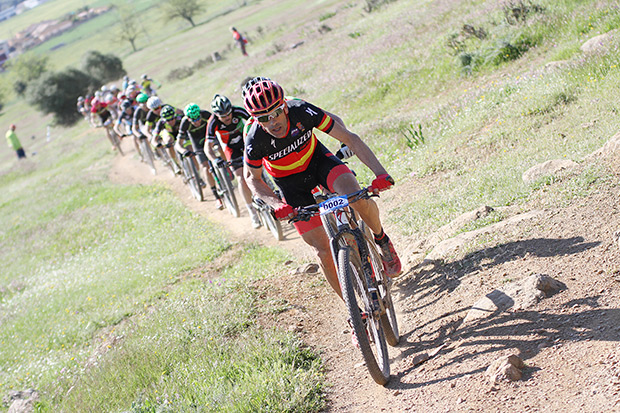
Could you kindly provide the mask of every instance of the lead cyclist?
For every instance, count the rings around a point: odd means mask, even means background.
[[[340,118],[314,105],[299,99],[285,100],[282,86],[267,78],[258,77],[251,80],[243,87],[244,107],[255,119],[245,137],[244,171],[248,185],[254,194],[273,207],[277,219],[291,219],[295,213],[295,208],[316,203],[311,191],[319,184],[331,191],[343,195],[358,191],[360,187],[352,171],[327,149],[315,136],[313,129],[321,130],[347,146],[376,176],[371,185],[375,193],[389,188],[395,183],[370,148],[354,133],[348,130]],[[401,263],[390,239],[384,232],[376,203],[371,199],[357,201],[351,205],[374,234],[375,241],[380,248],[384,268],[387,275],[393,278],[401,274]],[[307,222],[298,222],[294,224],[302,239],[314,249],[319,257],[322,268],[331,287],[342,297],[336,269],[330,249],[328,238],[321,223],[320,217],[316,216]],[[279,200],[261,178],[263,167],[272,177],[281,190],[284,200]]]

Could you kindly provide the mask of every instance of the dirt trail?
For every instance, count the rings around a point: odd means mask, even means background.
[[[398,347],[390,349],[392,378],[386,387],[378,386],[370,378],[357,351],[350,344],[350,332],[345,322],[344,307],[328,287],[321,274],[301,275],[291,274],[263,281],[258,286],[265,297],[284,302],[286,310],[278,314],[263,315],[261,323],[280,326],[296,333],[321,354],[327,368],[327,412],[405,411],[454,412],[546,411],[589,412],[620,411],[620,247],[614,239],[614,232],[620,228],[619,188],[611,185],[585,199],[576,199],[567,208],[549,210],[513,228],[504,229],[490,245],[481,244],[464,257],[441,264],[405,268],[405,273],[395,284],[395,296],[402,338]],[[547,274],[565,283],[568,288],[530,308],[517,311],[509,310],[475,324],[463,325],[465,314],[481,297],[510,281],[524,278],[531,274]],[[124,147],[130,152],[124,157],[117,156],[110,174],[112,181],[125,184],[160,182],[167,183],[190,209],[218,222],[225,222],[232,239],[247,241],[249,222],[246,210],[240,219],[230,219],[228,212],[215,210],[210,193],[206,202],[195,202],[180,180],[165,171],[154,177],[125,142]],[[517,382],[492,384],[484,372],[495,359],[514,353],[524,360],[523,379]],[[279,243],[264,229],[251,232],[253,241],[286,248],[302,261],[312,261],[307,248],[292,228],[287,225],[285,241]],[[417,240],[397,239],[396,246],[404,251]],[[432,356],[427,362],[418,364],[416,360],[424,354]],[[411,257],[401,257],[405,263]]]

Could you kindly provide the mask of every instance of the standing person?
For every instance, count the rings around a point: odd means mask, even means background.
[[[244,56],[248,56],[246,49],[247,39],[239,33],[235,27],[230,27],[231,33],[232,31],[233,38],[240,48],[242,53]]]
[[[18,159],[26,158],[26,154],[15,132],[16,126],[15,124],[11,124],[9,129],[6,133],[6,137],[7,141],[9,147],[15,150]]]
[[[250,126],[245,137],[245,174],[248,185],[254,194],[274,208],[276,219],[287,219],[294,216],[296,207],[314,204],[315,200],[311,192],[318,184],[337,194],[346,194],[358,191],[360,187],[352,171],[327,149],[317,138],[314,133],[315,128],[346,144],[376,176],[371,185],[375,192],[389,188],[395,183],[370,148],[354,133],[348,130],[340,118],[314,105],[299,99],[286,100],[281,86],[269,79],[255,78],[247,84],[243,91],[244,105],[255,121]],[[383,229],[376,203],[371,200],[360,200],[351,205],[371,230],[379,247],[386,274],[392,278],[401,274],[401,263],[392,243]],[[329,241],[318,215],[307,222],[298,222],[294,224],[302,239],[316,251],[327,280],[337,294],[342,297],[336,269],[330,249]],[[271,175],[282,193],[284,200],[278,198],[261,178],[263,168]]]

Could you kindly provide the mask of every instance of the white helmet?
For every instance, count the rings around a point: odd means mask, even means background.
[[[147,78],[147,74],[142,74],[141,77],[141,79],[146,80]]]
[[[94,93],[94,97],[96,98],[100,98],[102,95],[101,91],[97,91]]]
[[[115,92],[119,90],[118,86],[114,85],[113,84],[110,88],[111,91]]]
[[[147,100],[146,104],[147,108],[151,110],[155,110],[161,107],[162,103],[160,98],[156,96],[152,96]]]

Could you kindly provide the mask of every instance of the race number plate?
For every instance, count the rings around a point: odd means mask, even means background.
[[[349,202],[346,196],[337,196],[339,197],[334,197],[327,199],[329,200],[324,201],[319,204],[319,209],[320,215],[324,215],[338,210],[343,208],[349,205]]]

